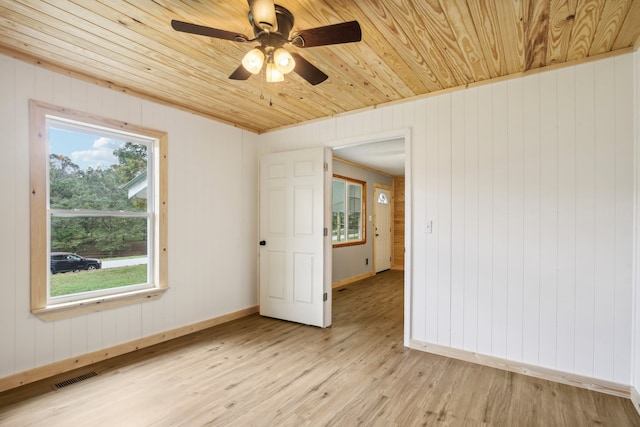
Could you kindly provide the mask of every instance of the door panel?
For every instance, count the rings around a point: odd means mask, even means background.
[[[264,155],[261,162],[261,202],[260,227],[261,239],[267,243],[260,246],[260,313],[265,316],[323,327],[331,325],[331,277],[325,273],[331,270],[327,247],[331,246],[330,238],[323,233],[329,216],[326,212],[330,205],[325,206],[325,191],[328,173],[325,169],[325,158],[330,159],[324,147]],[[327,302],[323,299],[327,292]]]
[[[377,273],[391,268],[391,190],[384,188],[376,187],[374,192],[375,220],[374,250],[375,256],[375,272]]]

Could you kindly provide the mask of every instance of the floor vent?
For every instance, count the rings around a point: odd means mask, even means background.
[[[59,389],[68,386],[85,380],[98,375],[97,373],[92,371],[92,372],[87,373],[61,382],[55,384],[55,387]]]

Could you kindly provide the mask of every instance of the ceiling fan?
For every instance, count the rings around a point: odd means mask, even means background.
[[[319,27],[295,32],[291,34],[294,22],[293,14],[282,6],[275,4],[273,0],[248,0],[249,10],[248,18],[254,32],[254,39],[238,33],[176,20],[171,20],[171,26],[177,31],[237,42],[259,42],[259,46],[249,51],[243,59],[241,64],[228,78],[236,80],[246,80],[253,74],[259,74],[266,62],[265,75],[267,82],[283,81],[285,74],[293,71],[314,86],[328,79],[327,75],[300,55],[286,50],[283,46],[289,44],[300,48],[304,48],[362,41],[361,27],[357,21],[353,21]]]

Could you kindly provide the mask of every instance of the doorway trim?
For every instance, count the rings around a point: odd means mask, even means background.
[[[410,347],[412,324],[411,325],[412,314],[411,310],[413,297],[412,290],[412,256],[413,252],[412,233],[413,228],[412,213],[412,186],[411,153],[411,128],[403,128],[394,130],[367,135],[341,139],[328,142],[326,146],[334,150],[351,146],[402,138],[404,141],[405,165],[405,244],[404,271],[404,333],[403,346]]]

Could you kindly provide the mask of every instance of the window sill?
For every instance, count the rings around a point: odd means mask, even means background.
[[[332,244],[333,248],[347,247],[352,246],[362,245],[366,244],[366,240],[360,240],[358,241],[347,242],[341,243],[334,243]]]
[[[140,303],[158,299],[169,289],[167,287],[156,288],[148,289],[84,300],[46,306],[46,307],[32,309],[32,313],[41,319],[47,321],[70,318],[76,316]]]

